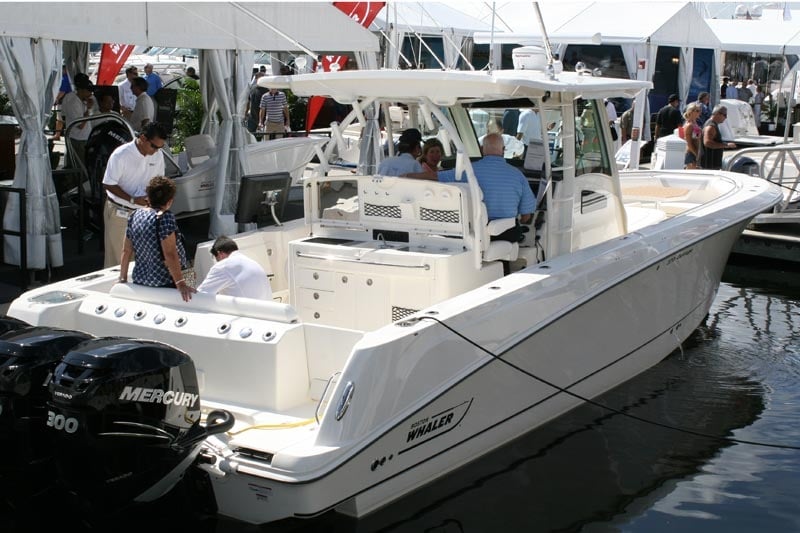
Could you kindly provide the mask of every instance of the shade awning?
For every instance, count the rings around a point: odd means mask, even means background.
[[[4,23],[0,26],[0,35],[29,37],[82,42],[109,42],[141,45],[187,47],[202,49],[229,49],[287,51],[300,51],[307,49],[319,52],[379,51],[377,37],[330,3],[314,2],[105,2],[9,2],[2,5]]]

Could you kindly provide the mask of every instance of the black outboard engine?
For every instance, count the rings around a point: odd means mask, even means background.
[[[109,157],[116,148],[132,140],[133,138],[128,128],[120,119],[107,120],[93,127],[86,143],[85,159],[88,181],[90,186],[88,197],[84,199],[84,209],[86,210],[87,222],[89,226],[95,229],[102,230],[103,226],[103,204],[106,195],[102,185],[102,181]]]
[[[49,398],[47,382],[58,363],[67,352],[80,343],[93,338],[87,333],[44,327],[28,326],[23,328],[10,330],[0,336],[0,473],[13,478],[16,484],[15,495],[24,498],[34,490],[40,490],[54,482],[52,458],[52,441],[50,433],[46,431],[47,415],[46,403]],[[32,491],[25,490],[21,484],[27,485]],[[7,326],[11,322],[0,321]]]
[[[7,333],[5,332],[21,329],[26,327],[30,327],[31,325],[25,322],[15,318],[3,315],[5,316],[0,316],[0,335]]]
[[[198,384],[194,364],[188,355],[168,345],[154,341],[107,337],[86,342],[65,356],[56,369],[49,386],[50,396],[48,425],[56,435],[56,461],[62,481],[91,512],[111,512],[135,502],[153,501],[165,494],[177,483],[198,454],[201,442],[209,435],[229,430],[234,421],[230,413],[215,411],[209,414],[207,427],[202,427]]]

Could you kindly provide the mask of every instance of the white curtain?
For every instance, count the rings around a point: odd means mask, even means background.
[[[203,56],[201,80],[208,79],[208,86],[214,96],[214,105],[209,105],[213,114],[215,106],[221,117],[216,135],[217,151],[219,159],[215,181],[215,200],[210,219],[210,237],[214,238],[221,235],[231,235],[239,231],[234,219],[242,170],[240,154],[241,148],[250,142],[250,135],[246,129],[245,116],[248,100],[250,79],[254,55],[253,51],[233,50],[205,50]]]
[[[649,42],[624,44],[621,47],[628,71],[631,79],[652,80],[658,46],[652,46]],[[641,139],[644,141],[652,140],[650,132],[650,118],[651,112],[649,108],[649,100],[644,97],[645,108],[643,111],[643,124],[641,128]],[[638,63],[640,59],[646,60],[646,68],[643,73],[639,73]]]
[[[24,37],[0,37],[0,72],[15,115],[22,131],[16,163],[13,186],[26,189],[26,207],[27,267],[34,269],[43,269],[48,265],[58,267],[63,265],[63,256],[60,223],[59,203],[53,182],[50,162],[44,129],[61,81],[62,41],[47,39],[35,39]],[[5,230],[19,231],[20,202],[17,194],[9,194],[4,215],[3,226]],[[21,259],[20,238],[15,236],[4,236],[5,263],[20,266]]]
[[[67,66],[67,70],[71,80],[73,81],[76,73],[87,73],[89,58],[89,45],[87,42],[67,41],[63,41],[62,47],[63,53],[63,63]]]
[[[460,53],[462,47],[466,36],[462,33],[457,34],[453,28],[450,28],[443,30],[443,39],[444,61],[446,68],[451,69],[455,69],[461,56]]]
[[[201,49],[198,54],[199,82],[201,95],[204,111],[204,115],[201,127],[201,133],[210,135],[214,138],[217,137],[219,126],[217,118],[217,109],[214,88],[211,82],[211,78],[204,74],[210,70],[207,61],[208,51]]]
[[[680,100],[683,104],[682,109],[688,104],[688,96],[691,85],[693,72],[693,65],[694,47],[680,47],[680,57],[678,81],[678,88]]]

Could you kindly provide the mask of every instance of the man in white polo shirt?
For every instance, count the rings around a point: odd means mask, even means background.
[[[119,265],[123,247],[128,217],[133,210],[147,206],[146,187],[152,177],[164,175],[165,168],[163,155],[160,150],[165,144],[167,135],[163,126],[156,122],[150,122],[144,128],[140,135],[130,142],[117,147],[109,158],[103,179],[103,185],[107,196],[104,208],[104,267]]]

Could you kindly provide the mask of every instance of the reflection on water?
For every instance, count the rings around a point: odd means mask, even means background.
[[[210,517],[177,497],[157,509],[114,518],[116,531],[133,531],[153,527],[152,516],[159,515],[159,523],[199,532],[370,532],[374,531],[447,533],[499,531],[667,532],[800,531],[800,509],[795,501],[800,479],[800,451],[755,446],[699,436],[655,426],[585,405],[359,521],[330,513],[309,521],[290,520],[259,528]],[[636,416],[706,434],[751,441],[800,445],[800,325],[797,320],[800,303],[800,276],[761,269],[730,269],[706,321],[682,348],[655,367],[600,398],[603,403]],[[46,513],[29,507],[23,514],[0,504],[0,530],[19,531],[21,524],[40,525]],[[38,501],[48,513],[60,512],[58,526],[69,524],[69,500],[52,498]]]

